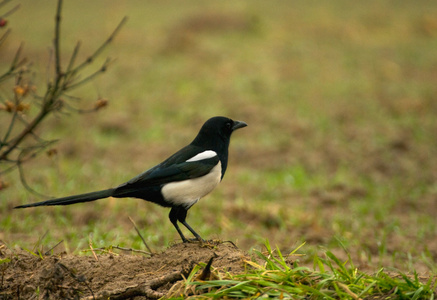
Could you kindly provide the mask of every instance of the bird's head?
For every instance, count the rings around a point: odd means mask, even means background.
[[[206,150],[211,150],[215,152],[219,157],[222,167],[222,171],[221,178],[223,178],[227,167],[228,157],[228,150],[230,142],[230,137],[234,131],[247,126],[246,122],[239,121],[235,121],[229,118],[219,116],[211,118],[204,123],[198,134],[191,144],[193,146],[197,147],[203,151]]]
[[[215,141],[223,143],[229,143],[230,137],[232,133],[236,130],[248,126],[245,122],[240,121],[236,121],[226,117],[219,116],[211,118],[205,122],[200,130],[198,135],[193,143],[198,145],[202,144],[203,146],[210,143]]]

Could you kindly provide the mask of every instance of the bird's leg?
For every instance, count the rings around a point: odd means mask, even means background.
[[[199,234],[197,234],[185,220],[184,221],[180,221],[185,227],[191,231],[191,232],[196,238],[199,242],[204,242],[206,241],[202,239]]]
[[[193,228],[186,222],[187,210],[187,209],[181,206],[179,209],[177,215],[179,223],[180,222],[192,233],[199,242],[204,242],[204,241],[197,232],[195,232]]]
[[[181,237],[184,243],[185,242],[189,242],[182,233],[177,223],[177,221],[181,222],[195,237],[195,240],[202,242],[204,242],[204,241],[197,232],[194,231],[185,220],[187,215],[187,209],[181,206],[177,207],[174,207],[171,209],[169,217],[170,217],[170,221],[171,221]]]
[[[179,211],[178,207],[173,207],[170,212],[169,214],[169,218],[171,222],[174,226],[179,234],[181,238],[184,243],[188,241],[183,234],[179,227],[177,223],[178,219],[178,211]]]

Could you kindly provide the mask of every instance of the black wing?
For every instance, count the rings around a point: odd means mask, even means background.
[[[123,194],[137,191],[152,187],[161,186],[167,183],[191,179],[203,176],[207,174],[218,164],[219,160],[218,155],[207,159],[188,162],[186,161],[202,151],[191,145],[185,147],[173,155],[163,162],[141,174],[133,178],[127,182],[121,185],[116,188],[115,194]]]

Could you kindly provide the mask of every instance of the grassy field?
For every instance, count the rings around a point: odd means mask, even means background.
[[[56,157],[40,156],[26,166],[27,179],[32,188],[45,195],[62,196],[112,187],[129,179],[159,162],[192,140],[204,121],[215,114],[246,121],[250,125],[233,136],[227,173],[220,187],[189,210],[188,222],[205,238],[232,240],[242,249],[262,248],[266,239],[286,253],[307,242],[299,251],[301,263],[312,265],[314,256],[329,250],[342,260],[350,257],[360,269],[396,268],[406,272],[437,273],[437,138],[437,1],[369,1],[359,4],[339,0],[326,2],[306,1],[201,2],[181,1],[66,1],[62,26],[62,50],[68,55],[77,40],[83,41],[81,57],[85,58],[111,33],[123,16],[129,16],[128,23],[103,55],[118,59],[105,74],[73,94],[81,99],[72,101],[72,105],[90,107],[98,97],[108,98],[110,106],[95,114],[56,114],[41,127],[42,137],[58,140]],[[0,239],[9,245],[32,249],[38,243],[48,248],[61,240],[65,250],[74,254],[88,247],[90,238],[97,248],[112,245],[141,248],[142,244],[127,217],[134,219],[148,242],[154,249],[162,249],[179,237],[167,218],[166,209],[136,199],[111,199],[75,206],[13,211],[15,205],[43,200],[24,189],[16,172],[1,176],[10,186],[0,192]],[[24,41],[24,53],[33,63],[33,79],[38,91],[43,89],[46,81],[55,9],[54,1],[37,3],[21,0],[21,9],[8,18],[12,33],[0,51],[0,71],[8,66],[20,42]],[[1,85],[0,91],[1,102],[6,100],[13,86]],[[0,136],[6,128],[6,112],[0,111]]]

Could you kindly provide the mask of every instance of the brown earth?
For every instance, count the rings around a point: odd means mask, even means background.
[[[249,257],[231,243],[223,242],[209,242],[203,245],[196,243],[182,243],[174,244],[163,252],[152,255],[117,253],[110,251],[100,254],[96,250],[94,255],[86,256],[73,255],[62,253],[46,256],[38,256],[24,250],[11,250],[4,245],[0,245],[0,261],[5,261],[0,266],[0,299],[109,299],[134,299],[155,299],[166,295],[173,286],[172,293],[182,293],[183,284],[176,284],[189,274],[193,267],[200,263],[207,263],[213,257],[212,267],[218,271],[236,274],[243,272],[245,268],[244,260]]]

